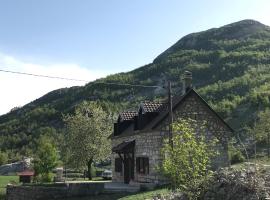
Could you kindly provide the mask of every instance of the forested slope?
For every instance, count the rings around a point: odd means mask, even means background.
[[[182,38],[171,47],[160,55],[151,63],[129,72],[112,75],[88,84],[82,87],[75,87],[55,90],[21,108],[14,110],[7,114],[0,117],[0,146],[3,151],[8,151],[10,155],[21,154],[29,154],[35,145],[35,140],[41,135],[46,133],[58,135],[62,125],[62,115],[73,111],[75,105],[84,100],[92,100],[99,101],[107,111],[115,113],[125,108],[137,107],[137,103],[144,100],[163,99],[166,95],[166,91],[161,89],[99,84],[99,82],[156,85],[162,86],[165,80],[172,80],[174,93],[181,91],[181,76],[184,70],[190,70],[193,74],[193,84],[202,97],[237,130],[245,126],[251,126],[257,113],[258,108],[262,110],[269,106],[270,88],[270,28],[258,22],[251,20],[245,20],[218,28],[214,28],[206,31],[190,34]]]

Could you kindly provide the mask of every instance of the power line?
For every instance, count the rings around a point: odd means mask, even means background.
[[[121,83],[105,82],[94,82],[89,84],[100,84],[111,85],[126,86],[138,87],[153,88],[161,88],[163,87],[159,86],[151,85],[153,86],[147,85],[133,84]]]
[[[84,80],[69,78],[62,77],[56,76],[43,75],[39,74],[28,73],[15,71],[5,70],[0,69],[1,72],[12,73],[14,74],[25,75],[39,77],[47,78],[58,79],[64,80],[77,81],[85,82],[89,82],[90,81]]]
[[[39,74],[29,73],[14,71],[0,69],[0,72],[11,73],[15,74],[24,75],[32,76],[46,78],[58,79],[63,80],[74,81],[87,82],[91,82],[87,80],[86,80],[71,78],[62,77],[56,76],[52,76]],[[162,88],[161,86],[151,85],[153,86],[148,85],[136,84],[120,83],[108,82],[102,82],[96,81],[89,84],[100,84],[109,85],[126,86],[136,87],[153,88]]]

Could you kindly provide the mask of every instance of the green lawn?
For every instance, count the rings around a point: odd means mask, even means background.
[[[249,161],[250,163],[254,163],[255,165],[255,163],[259,165],[264,165],[266,167],[270,167],[270,157],[269,160],[267,156],[263,156],[265,157],[258,157],[257,159],[253,158],[252,158],[248,160],[244,160],[246,161],[242,163],[238,163],[231,166],[236,169],[238,169],[243,168],[248,166],[247,163]]]
[[[86,197],[74,198],[70,198],[67,200],[148,200],[146,199],[150,200],[155,196],[159,194],[161,195],[168,194],[170,191],[167,189],[155,189],[157,190],[143,192],[135,193],[134,194],[130,193],[114,194],[101,195]]]
[[[168,194],[170,190],[166,189],[155,189],[157,190],[143,192],[133,193],[135,194],[130,193],[114,194],[107,194],[94,196],[77,198],[71,198],[67,200],[141,200],[152,199],[152,197],[159,194],[163,195],[164,194]],[[0,200],[3,200],[5,196],[6,190],[5,188],[8,183],[18,183],[19,179],[18,180],[18,176],[0,176]]]
[[[0,199],[4,199],[4,198],[6,191],[6,185],[9,183],[18,183],[19,181],[19,177],[17,176],[0,176]]]

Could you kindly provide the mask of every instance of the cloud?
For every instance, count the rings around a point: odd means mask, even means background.
[[[0,90],[1,94],[0,115],[9,112],[12,108],[24,105],[36,99],[53,90],[61,88],[75,86],[83,85],[87,82],[71,81],[45,78],[22,75],[0,72]],[[111,72],[99,70],[91,70],[84,68],[77,64],[70,63],[66,63],[38,64],[23,61],[19,59],[12,56],[0,53],[0,69],[5,70],[16,71],[28,73],[62,77],[93,81],[94,80],[101,77],[104,77]]]

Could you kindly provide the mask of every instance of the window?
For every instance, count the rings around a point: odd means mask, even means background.
[[[141,174],[149,174],[149,159],[146,157],[137,157],[136,160],[136,171]]]
[[[122,172],[122,162],[121,158],[115,158],[115,172]]]

